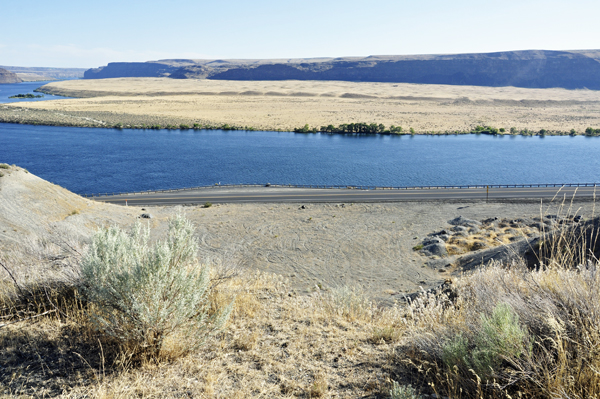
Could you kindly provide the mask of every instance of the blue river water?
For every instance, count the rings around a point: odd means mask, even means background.
[[[77,128],[0,124],[0,162],[18,165],[41,177],[77,193],[121,192],[220,184],[241,184],[246,183],[397,186],[486,184],[569,183],[600,183],[600,138],[581,137],[535,137],[472,135],[427,136],[358,136],[270,132],[169,130],[126,130],[95,128]]]
[[[322,185],[395,186],[555,183],[600,183],[600,138],[586,137],[536,137],[473,135],[426,136],[364,136],[244,131],[144,130],[129,130],[0,124],[0,162],[18,165],[45,179],[78,193],[122,192],[223,184],[299,184]],[[0,85],[0,102],[49,100],[64,97],[46,96],[42,99],[16,100],[8,96],[31,93],[45,82]]]
[[[15,84],[0,84],[0,103],[18,102],[31,101],[40,101],[56,99],[63,99],[66,97],[63,97],[34,92],[34,90],[45,84],[50,82],[26,82]],[[45,96],[41,98],[27,99],[20,99],[16,98],[14,99],[8,98],[19,94],[27,94],[41,95]]]

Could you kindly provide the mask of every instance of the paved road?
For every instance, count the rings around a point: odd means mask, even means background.
[[[570,200],[575,193],[577,199],[590,199],[594,197],[595,187],[589,187],[573,188],[569,187],[533,188],[490,188],[488,195],[485,188],[472,189],[416,189],[398,190],[318,189],[279,188],[269,187],[233,188],[217,188],[212,188],[143,194],[129,194],[110,196],[94,197],[94,200],[117,204],[141,206],[146,205],[163,205],[221,203],[269,202],[277,203],[282,202],[308,203],[315,202],[388,202],[434,200],[484,200],[489,195],[489,200],[508,199],[548,199],[556,196],[561,199],[565,197]]]

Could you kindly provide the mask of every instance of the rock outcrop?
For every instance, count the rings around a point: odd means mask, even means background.
[[[484,234],[479,237],[470,237],[472,242],[469,246],[470,252],[447,257],[440,248],[441,253],[425,250],[434,245],[441,245],[453,241],[440,239],[447,231],[432,233],[423,239],[419,253],[426,256],[437,255],[425,263],[431,269],[454,268],[459,271],[469,271],[474,270],[493,261],[505,264],[522,261],[530,268],[534,269],[549,264],[549,259],[560,257],[567,259],[574,265],[584,264],[586,255],[595,258],[600,257],[600,242],[596,239],[600,226],[600,216],[586,221],[580,216],[559,217],[555,215],[547,215],[542,219],[544,223],[529,219],[513,219],[508,224],[506,219],[492,219],[484,220],[482,224],[492,229],[508,225],[520,228],[534,227],[540,223],[539,232],[526,235],[521,231],[514,230],[513,239],[490,248],[482,238],[490,234]],[[450,223],[459,221],[463,223],[474,222],[461,216],[450,221]],[[512,229],[508,228],[503,232],[507,233]],[[568,248],[570,252],[564,252],[564,248]],[[500,242],[500,235],[495,238]],[[550,220],[555,222],[550,226]]]
[[[163,77],[168,76],[179,69],[178,67],[162,63],[148,62],[119,62],[115,63],[110,63],[105,67],[90,69],[84,72],[84,79],[99,79],[121,77]]]
[[[45,67],[31,67],[9,66],[0,65],[0,68],[3,68],[15,73],[19,77],[25,81],[53,80],[74,79],[78,79],[82,78],[86,68],[67,68]]]
[[[0,69],[0,84],[21,83],[22,81],[16,74],[5,69],[1,68]]]
[[[558,87],[570,89],[586,88],[600,91],[600,50],[578,51],[556,51],[533,50],[505,52],[445,55],[380,56],[314,59],[263,60],[165,60],[143,63],[112,63],[108,66],[86,71],[85,78],[168,76],[183,79],[252,80],[328,80],[462,85],[489,86],[511,86],[531,88],[543,88]]]

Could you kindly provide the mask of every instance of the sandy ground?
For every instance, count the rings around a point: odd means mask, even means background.
[[[197,206],[181,208],[196,225],[202,257],[208,262],[256,269],[284,276],[298,293],[308,293],[343,285],[360,286],[373,297],[381,300],[392,301],[406,294],[437,285],[450,275],[445,272],[425,266],[428,259],[411,249],[428,234],[451,226],[446,222],[460,215],[470,219],[534,217],[544,213],[558,213],[555,206],[541,210],[538,202],[497,203],[436,201],[432,202],[303,204],[306,209],[301,209],[302,204],[222,204],[206,208]],[[150,213],[153,217],[147,221],[157,236],[166,229],[168,219],[178,211],[176,207],[124,207],[87,200],[12,166],[0,179],[0,249],[8,250],[29,241],[69,232],[85,240],[97,227],[115,224],[129,228],[142,213]],[[594,203],[583,203],[579,214],[590,215]]]
[[[468,131],[477,125],[488,125],[497,127],[568,132],[573,129],[581,133],[588,127],[600,128],[600,92],[587,90],[543,89],[529,89],[509,87],[492,87],[315,81],[239,81],[179,80],[164,78],[120,78],[116,79],[62,81],[48,84],[45,89],[52,94],[81,97],[77,99],[7,104],[0,106],[0,121],[20,123],[40,123],[83,126],[112,126],[118,122],[124,125],[183,124],[223,125],[227,124],[264,130],[288,130],[308,124],[317,128],[323,125],[362,122],[401,126],[407,131],[412,126],[418,133],[456,131]]]

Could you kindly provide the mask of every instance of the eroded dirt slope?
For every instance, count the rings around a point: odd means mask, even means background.
[[[181,208],[196,225],[202,258],[208,262],[256,269],[285,276],[299,293],[307,293],[338,286],[360,286],[375,298],[391,301],[409,293],[437,285],[449,277],[452,270],[429,266],[434,256],[425,256],[415,248],[428,234],[453,227],[447,222],[459,216],[476,220],[492,218],[534,218],[543,213],[560,213],[560,205],[565,200],[559,196],[554,203],[541,205],[536,201],[514,203],[454,202],[350,203],[296,204],[217,204],[207,208],[199,206]],[[29,241],[69,231],[84,240],[98,227],[115,224],[128,228],[145,212],[153,217],[142,221],[153,227],[153,235],[158,236],[165,231],[169,217],[178,211],[177,207],[126,207],[100,203],[82,198],[17,167],[1,170],[4,176],[0,178],[0,248],[8,249],[20,246]],[[573,204],[571,213],[590,214],[594,203]]]

